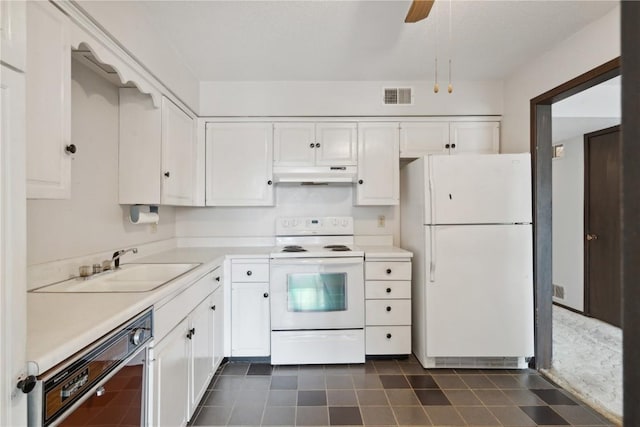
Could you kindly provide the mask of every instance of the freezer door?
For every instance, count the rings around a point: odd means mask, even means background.
[[[426,357],[528,357],[534,355],[534,334],[532,251],[532,230],[530,225],[466,225],[462,226],[440,226],[426,227],[426,264],[427,268],[425,281],[426,337]]]
[[[509,223],[531,223],[531,173],[530,154],[520,154],[471,155],[459,156],[426,156],[425,161],[425,182],[426,186],[425,209],[426,224],[486,224]]]

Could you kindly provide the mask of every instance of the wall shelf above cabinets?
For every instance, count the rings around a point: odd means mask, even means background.
[[[499,152],[499,133],[500,125],[498,121],[449,121],[437,122],[427,121],[423,122],[417,121],[400,123],[400,158],[415,158],[430,154],[462,154],[467,153],[486,154]]]
[[[203,184],[204,176],[201,176],[197,151],[197,141],[195,135],[195,119],[167,98],[163,96],[160,108],[155,108],[150,97],[141,93],[135,88],[120,88],[119,195],[119,204],[157,204],[191,206],[203,204]]]

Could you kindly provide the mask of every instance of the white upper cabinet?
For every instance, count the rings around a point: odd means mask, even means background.
[[[0,1],[0,59],[6,64],[20,70],[25,70],[26,31],[26,2],[22,1]]]
[[[357,164],[357,123],[274,123],[274,166],[353,166]]]
[[[355,205],[397,205],[399,201],[399,123],[360,123],[358,133],[358,179],[356,187]]]
[[[499,153],[499,122],[483,122],[479,121],[469,122],[404,122],[400,124],[400,158],[415,158],[430,154],[460,154],[469,153],[480,154]]]
[[[451,140],[451,152],[456,154],[469,153],[475,153],[490,154],[499,152],[499,134],[500,128],[498,122],[453,122],[450,124]]]
[[[195,205],[197,194],[197,139],[195,135],[195,120],[166,97],[162,97],[161,108],[155,108],[150,97],[140,93],[136,88],[120,88],[119,197],[119,204],[138,204]]]
[[[28,198],[56,199],[68,199],[71,195],[71,165],[72,155],[77,151],[80,156],[83,147],[74,145],[71,140],[71,68],[70,23],[68,17],[49,2],[26,1],[27,17],[27,32],[28,42],[26,60],[27,67],[26,80],[26,116],[30,121],[26,129],[27,165],[26,173]]]
[[[272,167],[273,161],[273,125],[269,123],[207,123],[206,131],[206,206],[269,206],[274,204]]]

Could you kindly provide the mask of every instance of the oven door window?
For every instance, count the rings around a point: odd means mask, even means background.
[[[293,312],[322,312],[347,311],[347,273],[313,273],[311,274],[288,274],[287,282],[288,311]]]

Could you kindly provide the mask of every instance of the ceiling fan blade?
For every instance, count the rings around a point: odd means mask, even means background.
[[[413,0],[404,22],[407,23],[414,23],[426,18],[429,14],[435,0]]]

